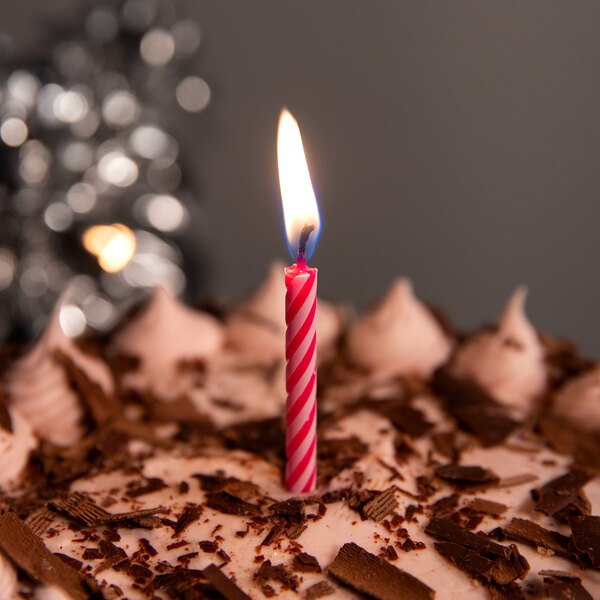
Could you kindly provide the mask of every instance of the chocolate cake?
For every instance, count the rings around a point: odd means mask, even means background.
[[[294,496],[284,488],[284,271],[276,265],[263,286],[246,302],[221,316],[187,307],[160,289],[106,339],[71,339],[62,332],[60,305],[40,338],[29,346],[3,351],[0,403],[0,600],[109,598],[152,599],[373,598],[383,600],[566,598],[591,599],[600,596],[600,367],[579,355],[572,344],[537,333],[524,314],[525,290],[516,290],[499,322],[467,336],[455,331],[439,313],[419,302],[407,280],[400,280],[370,311],[352,320],[347,310],[320,301],[317,332],[319,365],[318,487],[313,495]]]

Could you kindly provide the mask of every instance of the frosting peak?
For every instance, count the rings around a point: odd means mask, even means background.
[[[133,356],[140,359],[140,369],[125,376],[125,384],[138,389],[144,388],[167,390],[174,377],[181,362],[188,360],[205,360],[216,355],[221,351],[224,336],[222,326],[216,318],[204,312],[187,307],[172,296],[163,288],[156,288],[150,300],[140,313],[117,334],[110,348],[110,354]]]
[[[526,287],[518,287],[509,300],[495,331],[485,331],[477,335],[458,351],[455,363],[458,370],[464,374],[473,378],[498,400],[508,406],[515,417],[522,418],[529,412],[533,400],[544,390],[546,383],[546,370],[544,364],[544,351],[534,328],[526,316],[524,307],[527,294]]]
[[[553,409],[555,413],[564,417],[585,429],[600,430],[600,364],[593,369],[569,381],[556,393],[553,404]]]
[[[432,314],[414,295],[412,284],[408,279],[402,278],[395,281],[382,301],[353,325],[348,334],[348,352],[351,360],[356,364],[383,375],[412,375],[427,377],[441,364],[447,360],[451,350],[451,343]]]
[[[284,271],[285,265],[280,261],[276,261],[271,264],[266,280],[255,292],[230,315],[227,321],[227,340],[233,350],[243,355],[247,355],[257,362],[269,363],[285,357],[285,298],[286,292]],[[317,359],[320,360],[326,356],[339,336],[341,327],[341,316],[338,310],[329,303],[319,299],[317,307]]]
[[[39,436],[61,446],[67,446],[78,440],[83,433],[83,408],[76,393],[72,388],[65,369],[58,359],[57,353],[63,353],[108,395],[113,393],[114,387],[112,376],[108,367],[101,359],[86,353],[78,347],[74,339],[65,335],[60,323],[60,310],[64,299],[60,298],[43,333],[32,348],[22,357],[13,364],[6,377],[7,389],[10,404],[18,409]]]

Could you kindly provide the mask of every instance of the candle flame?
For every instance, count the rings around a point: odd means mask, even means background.
[[[293,258],[297,257],[301,234],[304,227],[313,225],[314,229],[308,239],[305,252],[306,258],[310,258],[314,249],[320,230],[320,216],[306,160],[300,130],[296,121],[289,111],[285,109],[281,111],[278,130],[277,149],[279,177],[288,247]]]
[[[100,267],[105,271],[109,273],[115,273],[123,269],[129,262],[135,253],[136,245],[136,240],[135,235],[131,229],[120,223],[109,225],[101,225],[89,227],[84,233],[82,238],[83,244],[87,251],[97,257]]]

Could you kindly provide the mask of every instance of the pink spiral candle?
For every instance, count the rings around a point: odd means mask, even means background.
[[[286,409],[286,454],[287,458],[286,475],[286,485],[291,492],[302,493],[314,490],[316,479],[316,307],[317,269],[308,267],[300,255],[297,263],[285,269],[286,299],[286,358],[287,362],[286,375],[287,402]]]
[[[317,478],[316,467],[316,349],[317,269],[308,267],[305,260],[311,256],[320,230],[320,215],[311,182],[298,123],[288,111],[283,110],[279,122],[277,151],[280,183],[287,240],[292,257],[297,257],[296,263],[285,269],[286,299],[286,384],[287,394],[286,417],[286,465],[285,482],[289,491],[293,493],[306,493],[314,490]]]

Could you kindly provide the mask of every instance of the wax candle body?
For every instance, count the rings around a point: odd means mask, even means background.
[[[316,349],[317,269],[308,267],[303,262],[299,262],[285,269],[286,297],[286,386],[287,394],[286,417],[286,454],[287,458],[286,473],[286,486],[293,493],[305,493],[314,490],[316,481]]]

